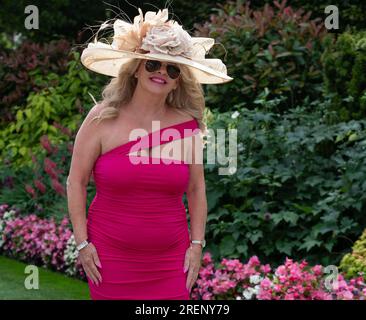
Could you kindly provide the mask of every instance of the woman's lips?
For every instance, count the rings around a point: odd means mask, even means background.
[[[157,77],[149,77],[151,78],[149,79],[155,83],[162,84],[166,84],[166,81],[164,79]]]

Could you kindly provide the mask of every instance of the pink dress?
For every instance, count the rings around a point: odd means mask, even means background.
[[[159,159],[148,156],[129,155],[131,148],[138,143],[151,147],[189,136],[193,136],[199,132],[197,119],[193,119],[154,131],[136,140],[125,143],[99,156],[94,164],[93,173],[96,186],[96,194],[88,210],[87,229],[89,239],[95,246],[103,268],[98,268],[103,280],[98,287],[88,279],[91,299],[150,300],[190,300],[190,294],[186,287],[187,274],[183,270],[185,254],[190,244],[186,210],[182,197],[188,186],[189,180],[189,164],[180,159],[168,164]],[[150,163],[134,164],[131,159],[146,158]],[[152,159],[160,160],[160,164],[152,163]]]

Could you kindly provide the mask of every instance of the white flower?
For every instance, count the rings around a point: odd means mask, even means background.
[[[11,211],[6,211],[3,215],[3,219],[4,221],[8,221],[14,219],[15,217],[15,210],[9,210]]]
[[[236,300],[242,300],[242,299],[239,295],[238,297],[237,295]]]
[[[5,212],[4,213],[2,219],[0,219],[0,248],[4,245],[5,241],[4,242],[5,236],[4,238],[3,232],[8,221],[12,220],[16,217],[15,216],[16,211],[14,210],[10,210]]]
[[[237,118],[240,114],[238,111],[235,111],[231,116],[232,120],[233,119]]]
[[[142,42],[141,49],[148,51],[151,53],[160,53],[174,55],[184,55],[190,57],[192,54],[192,47],[191,38],[189,34],[184,30],[183,30],[182,26],[175,22],[172,24],[166,24],[159,26],[154,26],[147,32],[146,37],[143,38]]]
[[[253,291],[255,295],[258,295],[260,290],[260,285],[256,285],[253,290],[255,291]],[[260,282],[262,280],[261,278]]]
[[[250,279],[250,283],[254,284],[258,284],[262,279],[259,275],[251,275],[249,281]]]
[[[243,295],[246,300],[250,300],[252,297],[254,293],[253,288],[248,288],[243,291]]]
[[[64,252],[64,258],[65,264],[67,267],[65,271],[65,273],[71,276],[73,276],[77,274],[76,263],[78,256],[78,252],[76,248],[76,243],[74,238],[74,234],[68,239],[67,243],[66,248]]]

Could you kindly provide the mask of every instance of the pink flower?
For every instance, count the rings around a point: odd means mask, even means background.
[[[25,186],[26,191],[34,198],[36,198],[36,193],[34,189],[31,185],[27,184]]]
[[[52,153],[53,151],[52,147],[47,135],[43,135],[40,140],[42,146],[48,153]]]
[[[66,194],[66,192],[64,187],[57,179],[53,179],[52,177],[51,182],[51,184],[54,190],[59,194],[65,196]]]
[[[35,182],[34,183],[35,185],[38,189],[39,190],[44,194],[46,191],[46,186],[40,181],[42,180],[37,179],[33,181]]]
[[[251,266],[259,266],[260,264],[260,262],[257,256],[252,256],[249,260],[248,264]]]

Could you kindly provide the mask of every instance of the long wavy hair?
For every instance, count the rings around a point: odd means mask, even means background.
[[[121,108],[125,105],[130,102],[137,84],[138,79],[134,76],[137,71],[142,60],[140,59],[132,59],[122,66],[117,77],[112,79],[104,88],[102,92],[102,101],[97,102],[102,104],[102,109],[99,115],[91,120],[98,120],[98,123],[103,120],[117,117]],[[184,65],[179,65],[181,72],[179,86],[168,94],[166,102],[170,108],[175,108],[180,114],[189,114],[198,121],[200,130],[204,136],[207,128],[203,120],[205,105],[204,93],[201,84],[195,80],[194,76],[188,67]]]

